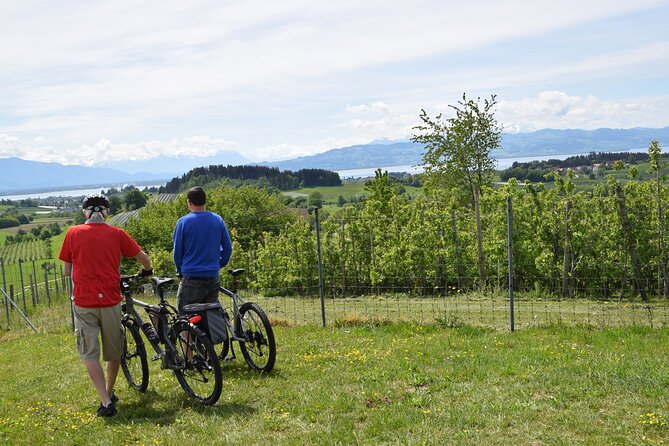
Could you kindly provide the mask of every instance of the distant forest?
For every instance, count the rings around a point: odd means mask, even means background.
[[[258,181],[269,185],[281,190],[287,190],[305,187],[338,186],[342,184],[338,173],[323,169],[302,169],[296,172],[288,170],[282,171],[275,167],[246,165],[238,166],[211,165],[207,167],[200,167],[193,169],[181,176],[172,179],[159,189],[159,193],[176,193],[195,185],[202,185],[218,180],[225,179],[245,181]]]

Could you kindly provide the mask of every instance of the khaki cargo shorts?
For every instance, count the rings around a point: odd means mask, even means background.
[[[77,305],[73,305],[73,309],[75,324],[75,331],[77,350],[82,361],[93,360],[99,360],[100,354],[100,344],[98,336],[102,332],[102,345],[103,359],[106,361],[120,359],[122,350],[121,309],[121,303],[111,307],[93,308],[78,307]]]

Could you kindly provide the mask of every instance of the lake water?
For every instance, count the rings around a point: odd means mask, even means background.
[[[578,156],[584,156],[590,153],[573,153],[571,154],[563,154],[505,158],[497,159],[497,170],[504,170],[511,167],[515,161],[520,163],[552,159],[556,159],[563,160],[569,157]],[[373,177],[377,168],[363,168],[359,169],[352,169],[335,171],[340,174],[340,179],[352,179]],[[382,171],[395,172],[404,172],[414,174],[424,172],[423,168],[412,165],[399,165],[395,166],[385,166],[379,167]],[[648,149],[639,149],[637,150],[625,150],[625,152],[644,152]]]
[[[83,196],[98,193],[103,189],[107,190],[113,187],[120,190],[128,184],[123,185],[115,185],[101,186],[93,188],[60,190],[56,191],[49,191],[34,193],[10,195],[0,195],[0,199],[16,200],[27,199],[34,199],[54,197],[70,197]],[[165,185],[163,184],[152,185],[147,185],[135,186],[142,191],[146,187],[159,187]]]
[[[511,167],[514,162],[528,162],[537,160],[558,159],[564,159],[571,156],[581,155],[579,154],[567,154],[563,155],[559,155],[528,157],[504,158],[497,160],[497,170],[503,170]],[[341,179],[352,179],[373,177],[377,168],[362,168],[360,169],[356,169],[340,170],[336,172],[339,173]],[[425,170],[420,167],[412,165],[398,165],[396,166],[387,166],[379,167],[382,171],[395,172],[401,172],[415,174],[423,172]]]

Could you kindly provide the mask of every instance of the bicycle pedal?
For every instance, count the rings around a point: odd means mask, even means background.
[[[236,357],[235,355],[230,355],[228,356],[223,359],[226,362],[230,362],[237,358]]]
[[[155,355],[151,358],[151,361],[156,361],[161,359],[164,355],[163,353],[159,353]]]

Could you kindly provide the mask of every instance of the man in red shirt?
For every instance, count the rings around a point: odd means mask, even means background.
[[[83,210],[86,220],[85,224],[74,226],[67,231],[59,256],[64,263],[65,276],[71,276],[74,284],[73,293],[76,343],[78,352],[99,395],[101,404],[97,412],[97,416],[112,416],[116,414],[116,409],[114,404],[117,399],[113,392],[113,387],[119,370],[122,347],[120,276],[119,269],[121,257],[134,258],[141,262],[143,276],[152,274],[150,258],[124,230],[106,224],[105,220],[108,214],[109,203],[106,197],[99,195],[85,197],[83,204]],[[100,351],[100,344],[98,336],[101,332],[103,357],[106,362],[107,379],[99,361]]]

